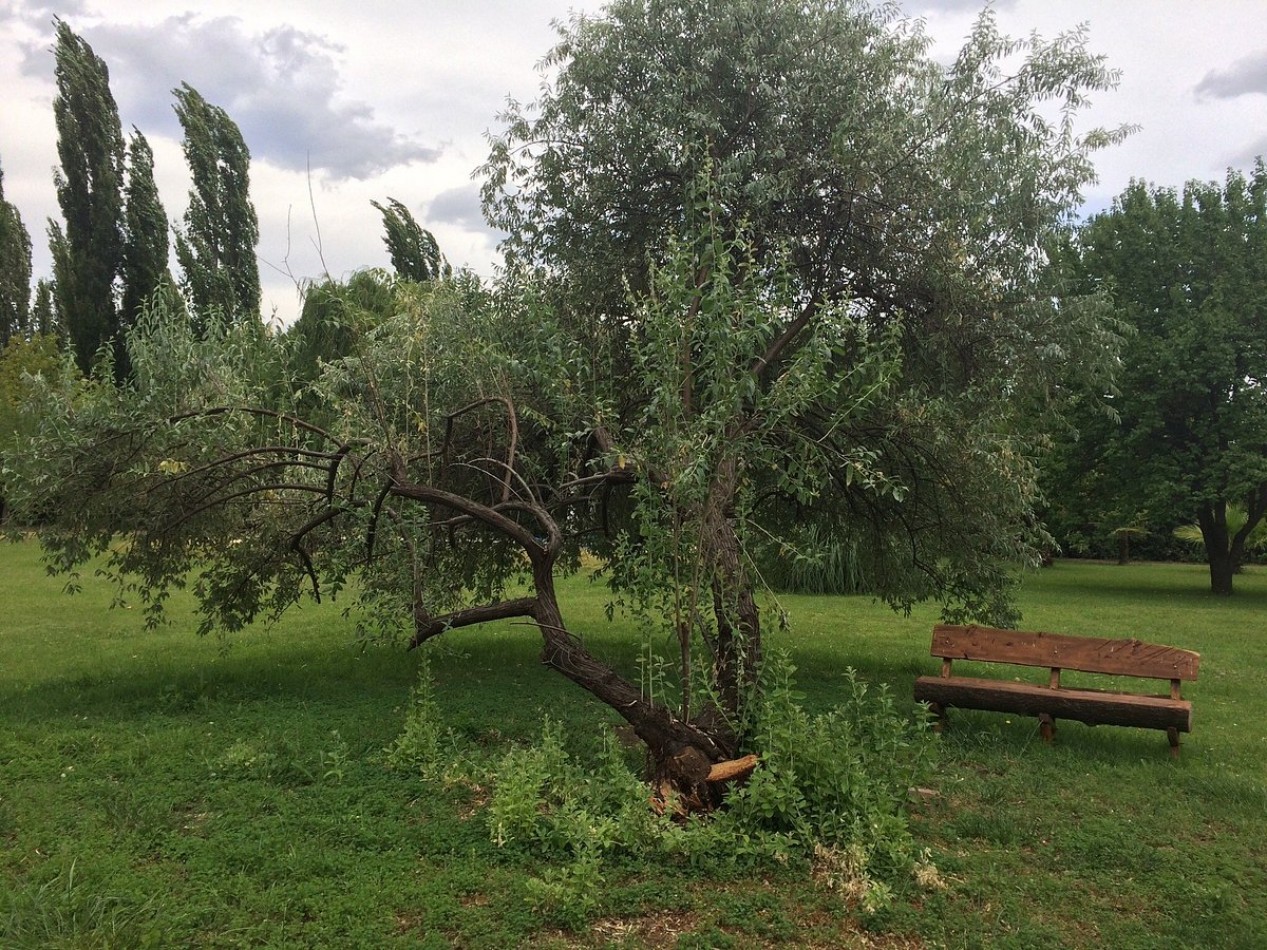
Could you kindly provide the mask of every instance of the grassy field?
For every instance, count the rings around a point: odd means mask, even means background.
[[[385,767],[383,751],[399,733],[419,658],[389,648],[358,648],[337,606],[310,607],[229,643],[194,637],[189,623],[147,633],[133,610],[107,611],[111,589],[90,575],[75,598],[44,576],[33,545],[0,545],[0,947],[769,946],[1267,948],[1267,573],[1251,569],[1230,601],[1212,600],[1201,567],[1061,562],[1027,580],[1022,597],[1026,627],[1074,633],[1133,636],[1202,652],[1201,679],[1185,691],[1196,707],[1195,730],[1173,762],[1162,733],[1062,723],[1052,746],[1039,743],[1033,719],[957,712],[941,746],[933,792],[913,813],[918,835],[931,849],[945,887],[907,892],[881,914],[863,915],[800,873],[703,879],[686,868],[640,869],[594,882],[596,909],[587,928],[567,932],[537,913],[531,898],[532,859],[508,856],[491,843],[478,789],[423,780]],[[447,723],[472,750],[495,751],[538,735],[545,710],[583,737],[591,708],[580,692],[538,666],[534,634],[522,625],[460,632],[431,662]],[[787,598],[794,632],[773,637],[793,652],[808,705],[829,706],[847,666],[905,696],[915,675],[937,669],[927,653],[932,610],[901,617],[864,598]],[[601,623],[604,594],[579,579],[569,585],[569,607],[601,649],[631,666],[635,651]]]

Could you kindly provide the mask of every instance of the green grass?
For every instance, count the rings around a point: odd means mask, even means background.
[[[0,947],[774,946],[1011,947],[1267,947],[1267,663],[1264,659],[1267,574],[1251,568],[1230,600],[1212,600],[1200,566],[1061,563],[1028,579],[1021,600],[1027,628],[1147,639],[1201,651],[1201,679],[1185,690],[1196,706],[1195,730],[1172,762],[1163,733],[1059,723],[1055,744],[1041,744],[1033,719],[953,711],[929,799],[915,810],[916,831],[932,850],[947,887],[905,892],[890,910],[866,919],[800,874],[703,880],[685,868],[636,869],[595,882],[598,911],[588,931],[562,932],[532,910],[530,879],[540,868],[499,851],[488,839],[480,788],[426,781],[385,768],[382,751],[398,735],[418,659],[395,649],[357,646],[337,606],[311,606],[229,643],[195,637],[188,622],[148,633],[134,610],[108,611],[109,585],[86,575],[83,593],[69,598],[43,573],[32,545],[4,545],[0,558]],[[583,739],[593,708],[578,690],[540,667],[532,629],[510,624],[458,633],[431,661],[446,722],[468,747],[494,755],[537,734],[546,711]],[[933,610],[898,616],[864,598],[788,597],[794,632],[772,637],[793,651],[809,706],[829,706],[847,665],[905,695],[915,675],[937,668],[927,654]],[[567,585],[569,616],[601,652],[632,671],[637,649],[603,623],[603,593],[578,578]]]

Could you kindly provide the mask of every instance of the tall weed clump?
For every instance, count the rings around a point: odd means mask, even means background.
[[[410,692],[402,733],[384,750],[385,762],[389,768],[404,771],[415,770],[425,779],[438,778],[456,757],[453,737],[444,724],[441,708],[436,696],[430,661],[425,650],[420,655],[417,682]]]
[[[869,909],[887,904],[890,884],[912,874],[922,881],[934,876],[926,854],[919,847],[909,827],[907,813],[911,789],[921,784],[930,771],[935,748],[926,719],[912,703],[897,701],[886,685],[873,690],[852,669],[845,671],[842,701],[826,712],[811,716],[800,704],[794,681],[795,668],[786,654],[773,653],[765,663],[749,741],[761,764],[748,783],[728,796],[726,818],[742,835],[782,837],[793,854],[811,859],[820,878],[855,897]]]
[[[605,737],[595,760],[583,760],[569,752],[561,726],[547,718],[539,742],[511,749],[493,765],[486,781],[491,791],[485,815],[491,840],[509,854],[545,863],[545,870],[529,883],[529,897],[537,909],[564,926],[579,927],[601,910],[603,880],[617,871],[636,872],[640,865],[674,863],[712,876],[759,869],[811,871],[817,880],[867,911],[888,905],[895,885],[913,879],[924,885],[937,876],[909,830],[907,815],[910,788],[919,783],[930,766],[933,746],[927,729],[913,704],[898,703],[886,688],[872,689],[849,670],[840,706],[813,716],[800,707],[792,663],[783,655],[768,657],[750,731],[751,748],[761,763],[748,781],[732,790],[723,808],[712,815],[681,818],[652,809],[649,789],[612,738]]]

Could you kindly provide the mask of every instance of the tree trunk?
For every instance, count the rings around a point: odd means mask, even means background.
[[[1216,595],[1229,596],[1233,593],[1233,580],[1235,572],[1234,562],[1229,555],[1211,552],[1209,556],[1209,567],[1211,586],[1211,592]]]
[[[756,682],[761,658],[761,633],[759,608],[753,595],[752,586],[744,565],[742,548],[734,522],[733,506],[738,483],[738,467],[735,459],[728,459],[720,465],[707,505],[702,542],[708,548],[707,555],[714,573],[713,594],[716,633],[709,645],[713,655],[715,684],[724,714],[735,722],[743,717],[745,702]]]
[[[556,597],[550,558],[534,559],[534,579],[537,603],[533,615],[543,639],[542,664],[556,670],[622,716],[646,745],[654,763],[656,787],[668,786],[684,798],[711,806],[712,791],[707,784],[712,764],[733,759],[737,751],[737,737],[722,718],[699,715],[688,721],[677,717],[672,709],[643,695],[639,688],[593,656],[566,627]]]
[[[713,764],[734,759],[739,742],[727,718],[705,709],[689,719],[645,696],[637,686],[592,655],[565,626],[554,585],[554,568],[563,534],[545,508],[532,509],[547,537],[546,542],[501,511],[451,492],[405,480],[403,462],[395,461],[392,494],[456,511],[517,542],[532,565],[534,592],[531,597],[455,612],[442,617],[430,617],[415,608],[415,645],[452,627],[512,616],[531,616],[543,638],[542,663],[560,672],[624,718],[647,747],[655,766],[656,787],[671,789],[687,801],[709,806],[719,786],[711,786],[707,780]]]
[[[1237,564],[1237,559],[1229,544],[1229,535],[1226,519],[1226,510],[1223,502],[1204,505],[1198,510],[1198,523],[1201,529],[1206,551],[1209,568],[1212,594],[1229,597],[1233,591],[1233,579]]]

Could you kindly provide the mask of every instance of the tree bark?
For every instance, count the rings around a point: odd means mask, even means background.
[[[1201,529],[1208,561],[1212,593],[1221,596],[1230,596],[1233,592],[1233,578],[1236,571],[1237,561],[1229,544],[1229,535],[1226,519],[1225,503],[1219,503],[1203,505],[1198,512],[1198,523]]]
[[[736,722],[743,716],[745,699],[755,685],[761,657],[761,633],[759,608],[753,595],[752,586],[743,562],[743,552],[734,521],[733,507],[738,483],[738,468],[736,460],[728,459],[719,466],[718,475],[709,498],[702,541],[707,546],[714,573],[713,593],[716,634],[709,645],[713,655],[715,683],[724,714]]]
[[[713,764],[734,758],[738,741],[724,721],[702,716],[689,721],[678,718],[670,708],[645,696],[639,688],[593,656],[566,627],[555,595],[552,560],[548,557],[532,557],[536,602],[533,617],[543,638],[542,663],[565,676],[623,717],[646,745],[654,763],[656,788],[667,784],[683,797],[710,804],[715,791],[708,788],[708,776]]]
[[[1223,596],[1230,596],[1233,592],[1233,581],[1235,570],[1233,562],[1229,555],[1211,552],[1209,559],[1209,568],[1212,594]]]

